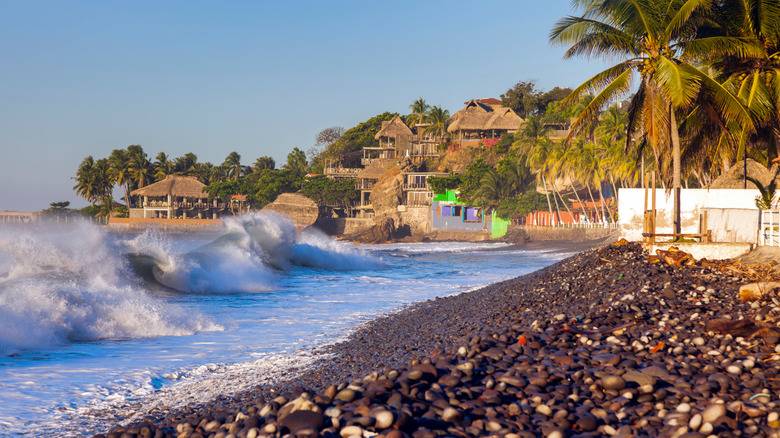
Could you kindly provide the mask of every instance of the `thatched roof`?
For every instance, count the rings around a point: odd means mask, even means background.
[[[163,180],[135,190],[130,193],[131,196],[143,196],[158,197],[171,195],[172,196],[194,198],[208,198],[208,194],[203,192],[205,185],[193,177],[187,176],[169,175]]]
[[[522,124],[525,121],[510,108],[506,107],[499,107],[494,110],[493,115],[487,123],[486,129],[490,129],[514,131],[518,129]]]
[[[739,162],[711,183],[708,188],[713,189],[742,189],[745,187],[743,177],[743,163]],[[774,165],[771,170],[751,159],[747,159],[747,175],[759,181],[766,187],[771,181],[776,169]],[[747,185],[747,189],[755,189],[759,188],[755,184],[748,180]]]
[[[386,172],[395,165],[396,161],[397,160],[385,158],[383,159],[375,159],[371,161],[371,163],[358,173],[357,177],[361,179],[378,179]]]
[[[316,203],[312,200],[304,195],[292,193],[283,193],[277,197],[275,201],[265,206],[262,210],[266,211],[270,210],[290,217],[295,223],[296,227],[302,228],[315,224],[319,214],[319,209]]]
[[[399,116],[395,116],[394,118],[389,121],[383,121],[381,130],[375,135],[375,139],[379,139],[383,137],[390,138],[401,136],[411,136],[412,132],[408,126],[403,122]]]
[[[476,100],[472,100],[467,103],[466,107],[455,113],[452,117],[452,122],[448,128],[448,132],[456,132],[462,130],[517,130],[523,122],[523,119],[518,116],[510,108],[498,106],[494,107]]]

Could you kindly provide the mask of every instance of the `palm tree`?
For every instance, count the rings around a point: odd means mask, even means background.
[[[152,170],[152,166],[148,159],[146,154],[140,145],[132,145],[127,147],[129,158],[129,167],[131,180],[136,188],[144,187],[148,182],[150,178],[150,174]]]
[[[745,116],[741,106],[724,88],[698,69],[686,61],[684,49],[690,45],[702,52],[704,47],[735,47],[734,43],[718,38],[707,38],[699,41],[694,33],[696,20],[711,7],[713,0],[668,0],[646,1],[624,0],[581,0],[574,3],[584,8],[583,16],[569,16],[558,21],[552,31],[550,39],[554,44],[571,45],[564,56],[571,57],[580,55],[621,58],[620,62],[597,74],[575,89],[564,101],[568,104],[575,102],[585,93],[598,92],[576,121],[570,135],[574,135],[595,120],[602,108],[617,97],[628,93],[634,78],[638,77],[640,85],[629,106],[627,144],[634,130],[656,151],[656,156],[665,160],[660,167],[668,171],[668,156],[671,155],[671,184],[674,194],[674,233],[681,233],[680,213],[681,149],[678,131],[677,110],[690,110],[700,91],[705,90],[712,95],[712,101],[722,113],[735,117]]]
[[[448,110],[444,110],[441,106],[433,106],[427,111],[426,116],[431,125],[423,131],[426,133],[430,133],[439,138],[444,138],[447,134],[447,127],[449,123],[450,115]]]
[[[545,174],[550,163],[549,158],[551,143],[548,138],[544,138],[535,144],[531,150],[528,159],[528,163],[536,173],[537,177],[537,182],[542,182],[544,188],[548,206],[548,210],[552,216],[553,212],[547,187]]]
[[[503,199],[510,198],[515,190],[515,186],[511,178],[504,174],[498,172],[494,169],[490,169],[480,180],[480,184],[475,193],[475,198],[482,202],[487,212],[489,212],[496,209]]]
[[[93,170],[95,162],[91,155],[83,159],[77,170],[75,180],[76,180],[76,184],[73,188],[77,193],[80,196],[84,198],[94,206],[96,199],[96,188],[93,184],[94,177],[93,176]]]
[[[174,162],[175,164],[175,174],[180,175],[192,175],[195,171],[195,167],[197,163],[197,156],[193,153],[190,152],[181,157],[176,158]]]
[[[164,179],[167,175],[172,175],[175,171],[175,166],[174,162],[170,161],[167,155],[163,152],[159,152],[155,159],[154,168],[155,172],[154,176],[156,181],[160,181]]]
[[[255,162],[253,166],[253,172],[259,172],[266,169],[274,169],[276,164],[274,159],[268,156],[263,156],[258,158]]]
[[[410,118],[407,122],[411,127],[413,127],[424,122],[426,119],[426,115],[430,107],[421,96],[419,99],[414,102],[409,107],[412,111]]]
[[[522,154],[528,153],[541,140],[546,138],[551,128],[543,123],[540,117],[533,115],[529,115],[521,126],[519,138],[513,143],[513,147],[518,148]]]
[[[605,137],[614,142],[617,142],[626,137],[627,123],[626,114],[620,110],[617,106],[610,106],[601,116],[598,125],[595,130],[595,133],[600,137]]]
[[[229,154],[226,158],[222,165],[227,169],[228,176],[232,178],[234,181],[238,180],[241,176],[243,172],[243,168],[240,162],[241,157],[238,153],[234,151]]]
[[[127,206],[130,207],[129,190],[129,184],[131,177],[129,155],[127,151],[122,149],[114,149],[108,158],[110,177],[112,182],[120,186],[124,193],[124,199]]]

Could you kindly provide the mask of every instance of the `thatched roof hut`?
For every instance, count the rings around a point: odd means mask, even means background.
[[[745,188],[744,180],[743,163],[741,162],[736,164],[726,172],[716,179],[709,185],[708,189],[741,189]],[[776,164],[770,169],[751,159],[747,159],[747,175],[759,181],[765,187],[770,183],[776,170]],[[747,189],[759,189],[754,183],[748,180],[747,185]],[[777,184],[780,185],[780,180]]]
[[[304,228],[315,223],[319,215],[319,209],[316,203],[311,199],[301,194],[289,193],[283,193],[277,197],[275,201],[265,206],[262,210],[266,211],[270,210],[290,217],[298,228]]]
[[[413,131],[403,122],[399,116],[396,116],[389,121],[382,121],[382,127],[379,132],[375,135],[375,139],[386,138],[394,138],[402,136],[411,136]]]
[[[489,105],[477,100],[472,100],[467,103],[466,107],[458,111],[451,117],[452,121],[448,128],[448,132],[469,131],[489,131],[493,130],[516,131],[524,121],[513,110],[507,107]]]
[[[358,173],[357,177],[361,179],[372,179],[376,180],[378,179],[391,168],[395,165],[396,161],[395,159],[380,159],[382,158],[372,160],[371,163]]]
[[[162,197],[170,195],[175,197],[196,198],[208,198],[208,194],[202,191],[205,185],[193,177],[187,176],[169,175],[163,180],[135,190],[130,193],[131,196]]]

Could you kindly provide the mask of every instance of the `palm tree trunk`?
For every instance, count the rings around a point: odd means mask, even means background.
[[[615,203],[617,204],[619,202],[618,197],[618,192],[616,186],[615,181],[611,172],[609,175],[613,189],[613,199],[615,199]]]
[[[680,202],[681,188],[681,152],[679,135],[678,131],[678,127],[674,110],[670,104],[669,110],[670,112],[670,128],[671,140],[673,148],[673,182],[672,188],[674,193],[673,221],[674,225],[674,234],[681,234],[681,206]]]
[[[553,218],[553,214],[549,197],[549,192],[547,188],[546,181],[546,180],[543,175],[543,183],[546,196],[547,203],[548,205],[548,210],[552,219]]]
[[[560,210],[557,199],[555,197],[555,191],[554,186],[550,186],[553,191],[553,200],[556,206],[556,215],[557,223],[560,224],[561,222],[560,214]],[[545,187],[546,185],[546,180],[545,182]]]
[[[574,217],[571,211],[563,199],[559,191],[557,191],[554,182],[552,182],[552,187],[555,194],[557,194],[561,201],[561,202],[564,206],[569,214],[572,220],[572,222]]]
[[[595,200],[594,200],[592,195],[592,191],[590,187],[589,182],[586,181],[586,187],[588,191],[589,195],[589,196],[594,207],[594,211],[596,216],[597,221],[601,221],[598,210],[595,205]]]
[[[606,211],[605,206],[602,187],[604,186],[601,182],[599,185],[599,192],[601,207],[602,215],[602,219],[606,222],[610,221],[609,220],[609,216]]]
[[[572,176],[570,171],[569,176],[572,181],[572,187],[576,198],[580,206],[582,212],[585,217],[587,217],[587,213],[584,207],[584,205],[578,194],[576,189],[574,189],[574,180]]]

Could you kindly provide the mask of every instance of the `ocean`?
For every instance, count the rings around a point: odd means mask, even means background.
[[[554,250],[530,250],[502,243],[418,243],[365,246],[335,240],[314,230],[298,234],[290,220],[275,214],[258,213],[225,220],[223,231],[213,234],[167,234],[154,230],[135,235],[116,234],[89,223],[0,227],[0,401],[0,436],[90,436],[114,425],[140,419],[150,409],[194,404],[270,382],[313,361],[312,349],[344,339],[359,324],[420,301],[465,292],[498,281],[533,272],[572,254]]]

